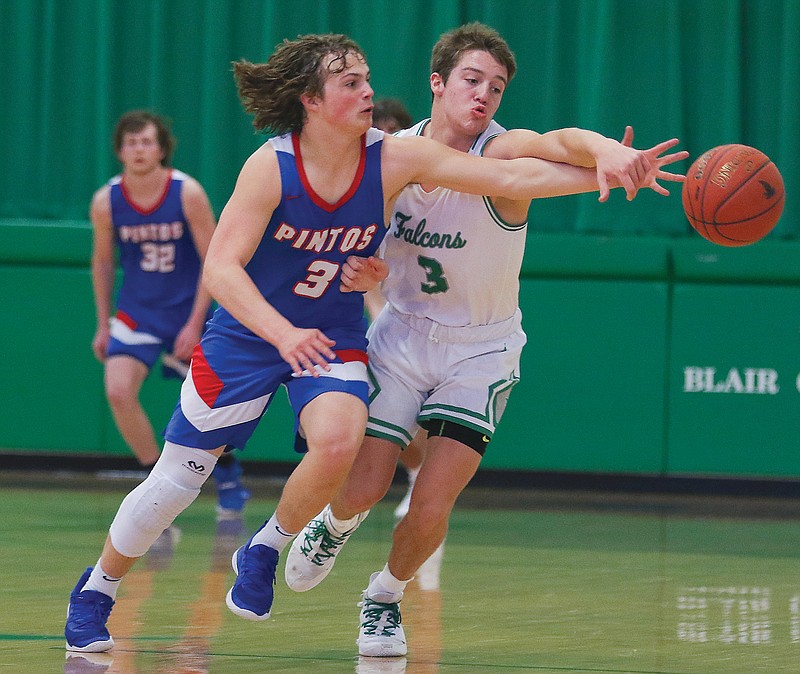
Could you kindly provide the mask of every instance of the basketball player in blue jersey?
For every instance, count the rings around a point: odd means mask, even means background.
[[[93,228],[92,273],[97,325],[92,347],[96,357],[105,365],[105,391],[118,429],[141,465],[149,470],[159,458],[159,447],[151,424],[139,400],[140,387],[161,355],[168,354],[178,365],[188,361],[209,316],[210,296],[199,284],[201,265],[215,226],[215,218],[203,187],[194,179],[170,166],[174,140],[164,119],[147,111],[129,111],[119,119],[114,134],[114,149],[124,170],[95,193],[89,210]],[[232,454],[215,472],[220,512],[241,511],[248,494],[240,484],[241,467]],[[115,281],[117,255],[123,275],[116,301],[116,313],[112,316],[112,298]],[[165,376],[180,376],[180,372],[164,367]]]
[[[503,412],[507,396],[519,377],[519,358],[525,341],[518,301],[519,281],[531,196],[547,196],[547,190],[519,199],[493,195],[489,199],[461,193],[431,183],[409,185],[394,203],[393,221],[382,250],[391,272],[381,287],[388,304],[369,329],[369,350],[372,391],[366,438],[340,493],[304,529],[291,546],[285,568],[286,583],[298,592],[312,589],[327,576],[340,549],[371,508],[389,489],[399,454],[421,428],[428,433],[422,463],[406,514],[396,526],[387,565],[370,577],[361,602],[359,656],[403,656],[408,651],[398,606],[408,581],[416,574],[422,588],[429,581],[422,572],[441,551],[451,510],[459,494],[473,476]],[[602,202],[613,185],[624,186],[631,199],[642,186],[668,195],[656,179],[683,180],[661,170],[661,166],[687,157],[685,152],[659,156],[676,142],[669,141],[644,152],[630,148],[630,131],[623,144],[585,129],[565,129],[541,135],[525,130],[507,131],[492,120],[515,69],[514,55],[496,31],[477,23],[445,33],[434,48],[430,80],[433,97],[431,118],[397,134],[399,138],[425,136],[462,153],[508,159],[528,155],[589,167],[594,179],[591,190],[599,190]],[[358,258],[343,276],[350,283],[357,280]]]
[[[540,194],[553,196],[596,187],[595,171],[533,159],[499,160],[471,156],[421,137],[396,138],[371,127],[373,105],[368,66],[360,47],[344,35],[309,35],[281,43],[266,63],[236,62],[234,71],[244,108],[254,115],[254,127],[278,133],[247,159],[209,245],[203,283],[219,304],[194,354],[181,396],[165,434],[166,444],[151,474],[122,501],[96,568],[87,570],[71,594],[66,629],[68,650],[105,651],[114,645],[106,625],[120,580],[178,514],[192,503],[225,447],[244,447],[279,385],[287,389],[305,454],[286,482],[275,512],[232,558],[237,577],[226,603],[235,614],[253,621],[269,618],[279,553],[340,488],[358,451],[366,429],[368,395],[364,309],[362,293],[342,292],[342,269],[349,256],[361,258],[371,270],[371,284],[387,275],[386,265],[373,256],[385,234],[394,201],[407,184],[429,182],[460,191],[518,199]],[[641,170],[649,170],[649,157],[643,156]]]

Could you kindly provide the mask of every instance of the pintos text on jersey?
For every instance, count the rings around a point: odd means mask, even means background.
[[[120,242],[125,243],[165,242],[182,239],[184,231],[184,223],[180,221],[166,223],[155,223],[132,225],[123,225],[118,228],[118,234]]]
[[[333,227],[325,229],[316,229],[297,227],[282,221],[273,234],[275,240],[279,242],[289,242],[293,248],[321,253],[330,252],[335,248],[343,253],[354,251],[361,251],[368,247],[378,231],[378,225],[373,223],[365,227],[356,226],[350,227]]]

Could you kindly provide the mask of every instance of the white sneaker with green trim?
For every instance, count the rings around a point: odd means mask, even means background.
[[[369,511],[359,514],[355,526],[343,534],[333,533],[325,522],[331,506],[327,505],[314,519],[309,522],[295,538],[290,548],[285,567],[285,579],[288,586],[294,591],[303,592],[315,587],[325,579],[333,567],[337,555],[346,541],[365,518]]]
[[[358,646],[360,656],[388,658],[393,657],[401,657],[407,655],[407,644],[401,621],[399,602],[402,598],[402,593],[392,596],[377,595],[371,598],[367,595],[367,589],[365,589],[359,606],[361,607],[359,636],[356,642]],[[370,583],[379,574],[373,573],[370,579]]]

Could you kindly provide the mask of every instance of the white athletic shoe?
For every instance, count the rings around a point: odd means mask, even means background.
[[[398,595],[376,595],[372,598],[367,595],[368,588],[362,593],[362,601],[357,605],[361,606],[359,636],[356,641],[360,656],[387,658],[401,657],[407,655],[407,646],[399,608],[399,602],[402,598],[402,592]],[[378,574],[374,572],[370,579],[370,584]]]
[[[344,534],[335,534],[329,530],[325,522],[326,515],[331,511],[328,504],[314,519],[309,522],[295,538],[291,546],[285,566],[285,579],[288,586],[294,591],[303,592],[313,588],[324,580],[330,572],[335,562],[336,556],[349,537],[365,518],[368,512],[360,513],[356,524]]]

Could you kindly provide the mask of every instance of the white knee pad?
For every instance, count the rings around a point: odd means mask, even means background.
[[[111,542],[117,551],[126,557],[139,557],[145,554],[164,530],[171,525],[175,518],[195,500],[203,483],[213,470],[216,460],[215,456],[204,450],[182,447],[167,442],[161,456],[148,477],[124,498],[110,529]]]

